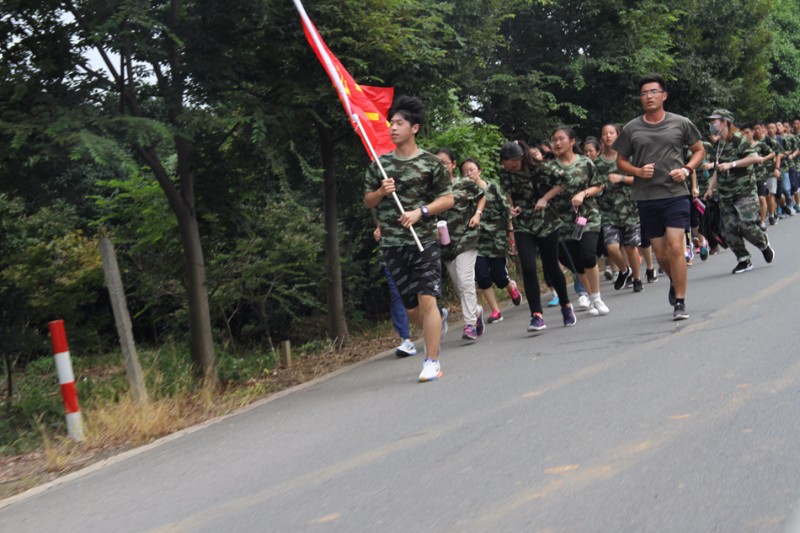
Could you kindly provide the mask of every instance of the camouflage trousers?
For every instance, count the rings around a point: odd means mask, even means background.
[[[720,204],[721,210],[721,220],[722,232],[724,237],[740,262],[749,260],[751,257],[745,245],[745,239],[761,250],[765,249],[768,245],[768,238],[766,233],[759,225],[760,217],[758,196],[754,195],[733,200],[721,200]]]

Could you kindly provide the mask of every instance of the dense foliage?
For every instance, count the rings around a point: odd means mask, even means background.
[[[13,365],[47,354],[46,321],[64,317],[72,340],[85,353],[111,350],[115,336],[96,245],[97,235],[108,234],[117,246],[137,338],[155,344],[187,335],[203,316],[189,317],[197,302],[197,275],[204,274],[212,338],[237,350],[269,349],[283,338],[305,341],[330,335],[325,322],[331,268],[325,268],[324,236],[337,229],[345,317],[356,326],[387,316],[387,297],[375,262],[371,217],[362,204],[362,179],[368,159],[349,126],[334,91],[307,44],[292,2],[269,0],[183,2],[176,0],[1,0],[0,19],[0,257],[0,350]],[[430,120],[420,141],[427,148],[450,144],[460,157],[478,157],[491,174],[503,138],[543,139],[557,123],[575,124],[580,135],[596,134],[602,122],[627,120],[639,112],[634,81],[645,72],[660,71],[669,80],[668,108],[699,121],[714,107],[727,107],[744,119],[800,116],[800,2],[765,0],[481,0],[362,0],[345,2],[318,0],[305,6],[331,49],[362,84],[394,86],[397,94],[417,94],[428,104]],[[333,142],[338,215],[333,225],[324,218],[322,149]],[[198,248],[206,271],[190,273],[192,247]]]

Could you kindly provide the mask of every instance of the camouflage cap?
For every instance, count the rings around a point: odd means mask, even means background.
[[[726,109],[715,109],[710,116],[706,117],[709,120],[717,119],[726,120],[731,123],[734,123],[734,117],[733,113]]]

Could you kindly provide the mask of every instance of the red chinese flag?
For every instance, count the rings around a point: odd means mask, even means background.
[[[393,99],[393,88],[372,87],[359,85],[336,57],[331,53],[306,13],[300,0],[293,0],[301,16],[305,34],[309,43],[328,74],[356,131],[360,136],[371,159],[394,150],[395,146],[390,136],[387,113]]]

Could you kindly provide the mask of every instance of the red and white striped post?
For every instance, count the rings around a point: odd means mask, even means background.
[[[57,320],[49,323],[53,352],[66,415],[66,422],[68,434],[73,440],[80,441],[84,440],[83,430],[74,375],[63,320]]]

